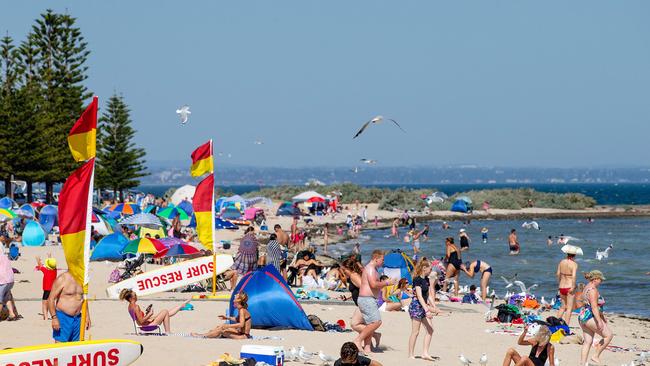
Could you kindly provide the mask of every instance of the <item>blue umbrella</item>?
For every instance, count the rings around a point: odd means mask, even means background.
[[[181,209],[185,211],[188,215],[192,215],[194,213],[192,204],[188,201],[186,200],[181,201],[176,207]]]
[[[15,206],[16,206],[16,202],[12,199],[9,197],[2,197],[4,198],[0,199],[0,208],[5,208],[5,209],[9,208],[10,209]]]
[[[57,225],[58,207],[51,205],[47,205],[42,208],[39,215],[39,221],[47,235],[49,234],[54,226]]]
[[[121,261],[124,257],[122,251],[128,243],[128,239],[120,233],[114,233],[103,237],[95,247],[90,258],[91,261],[101,261],[105,260],[114,261]]]

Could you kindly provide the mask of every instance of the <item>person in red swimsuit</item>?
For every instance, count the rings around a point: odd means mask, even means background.
[[[575,257],[579,252],[579,248],[571,245],[566,245],[563,249],[568,256],[558,264],[556,275],[559,283],[559,291],[562,303],[562,305],[558,311],[557,316],[559,318],[563,318],[567,325],[570,324],[570,320],[575,299],[576,279],[577,275],[578,265],[575,261]]]

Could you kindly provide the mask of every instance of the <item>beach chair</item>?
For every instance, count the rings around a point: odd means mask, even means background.
[[[163,335],[161,325],[154,325],[138,326],[135,314],[133,311],[129,310],[129,314],[133,322],[135,333],[137,335]]]

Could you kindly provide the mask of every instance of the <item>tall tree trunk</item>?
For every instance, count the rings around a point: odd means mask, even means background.
[[[51,204],[54,202],[53,191],[53,184],[51,181],[47,181],[45,182],[46,192],[46,203]]]
[[[120,202],[124,202],[124,191],[122,188],[119,192],[120,200]]]
[[[27,180],[27,184],[26,203],[30,203],[33,202],[33,182],[29,180]]]
[[[11,179],[10,177],[6,177],[4,180],[5,192],[5,196],[12,197],[13,197],[13,195],[11,183]]]

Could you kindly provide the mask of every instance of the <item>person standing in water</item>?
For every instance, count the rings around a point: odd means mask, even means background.
[[[485,245],[488,241],[488,231],[489,231],[487,227],[484,227],[481,229],[482,241]]]
[[[399,218],[395,218],[392,223],[391,228],[391,236],[398,238],[398,232],[399,220],[400,222]]]
[[[562,304],[556,316],[563,319],[569,326],[575,299],[575,294],[576,284],[578,265],[575,261],[575,257],[578,251],[577,247],[567,245],[565,252],[568,256],[559,262],[556,273],[561,301]]]
[[[464,272],[469,276],[467,277],[473,278],[476,273],[480,273],[481,275],[480,279],[481,297],[484,302],[486,301],[488,295],[487,290],[493,271],[491,266],[487,262],[479,260],[474,261],[465,263],[465,268],[463,268]]]
[[[515,229],[512,229],[509,235],[508,239],[508,243],[510,251],[510,255],[515,255],[519,254],[520,250],[520,246]]]
[[[459,235],[460,249],[461,251],[465,251],[469,250],[470,243],[470,239],[464,228],[459,229]]]

